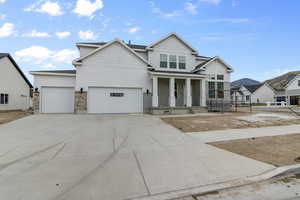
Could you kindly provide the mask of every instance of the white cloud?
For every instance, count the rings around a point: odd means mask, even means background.
[[[128,33],[133,34],[138,33],[136,32],[140,31],[140,27],[133,27],[129,29],[128,32]]]
[[[5,3],[7,1],[5,0],[0,0],[0,3]]]
[[[62,32],[57,32],[55,33],[56,35],[59,39],[63,39],[70,36],[72,34],[70,32],[66,31]]]
[[[211,23],[243,23],[250,22],[250,19],[248,18],[219,18],[217,19],[213,19],[203,20],[200,22]]]
[[[5,37],[11,36],[12,35],[16,33],[15,26],[14,24],[10,23],[5,23],[1,26],[3,27],[0,27],[0,38]]]
[[[152,11],[154,14],[158,14],[160,16],[164,18],[171,18],[181,16],[183,15],[183,11],[181,10],[176,10],[169,12],[165,12],[160,9],[161,8],[156,7],[154,1],[149,1],[151,8],[152,6]]]
[[[48,33],[46,32],[39,32],[35,30],[33,30],[29,33],[26,33],[22,35],[23,37],[38,38],[47,38],[52,36]]]
[[[199,0],[199,2],[210,3],[210,4],[219,5],[221,1],[222,0]]]
[[[16,59],[22,62],[30,63],[31,64],[38,65],[44,68],[52,69],[56,66],[62,64],[71,64],[72,60],[79,56],[76,50],[69,49],[65,49],[54,51],[42,46],[37,46],[33,45],[33,46],[23,49],[20,50],[15,52]]]
[[[193,15],[197,15],[198,13],[197,9],[197,5],[190,2],[185,2],[184,6],[184,10],[190,14]]]
[[[39,1],[38,2],[33,4],[27,8],[24,9],[24,11],[30,12],[32,11],[42,13],[46,13],[52,16],[59,16],[63,14],[61,7],[58,2],[46,1],[47,2]]]
[[[6,16],[5,14],[0,14],[0,20],[4,20]]]
[[[95,0],[93,3],[89,0],[77,0],[76,6],[73,12],[79,15],[80,16],[84,16],[93,17],[95,12],[98,10],[102,9],[104,5],[102,0]]]
[[[98,37],[93,33],[95,32],[89,31],[91,30],[83,31],[80,30],[78,34],[79,38],[83,40],[94,40]]]

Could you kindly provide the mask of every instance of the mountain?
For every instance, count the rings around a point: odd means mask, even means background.
[[[244,85],[255,85],[260,83],[261,82],[252,79],[246,78],[242,78],[244,79],[241,79],[231,82],[231,88],[235,88],[240,87]]]

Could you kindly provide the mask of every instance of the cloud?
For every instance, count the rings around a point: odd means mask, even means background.
[[[72,34],[70,32],[66,31],[62,32],[57,32],[55,33],[56,35],[59,39],[63,39],[70,36]]]
[[[156,6],[154,2],[155,1],[149,1],[150,5],[152,9],[152,11],[154,14],[158,14],[160,16],[164,18],[171,18],[181,16],[183,15],[183,11],[181,10],[175,10],[171,12],[165,12],[161,11],[161,9],[157,7]]]
[[[21,62],[24,62],[39,66],[45,68],[50,69],[56,68],[55,66],[63,64],[71,64],[72,60],[79,56],[76,50],[68,49],[57,50],[57,51],[46,48],[47,47],[33,45],[29,47],[15,52],[16,59]]]
[[[62,9],[61,11],[61,6],[56,2],[49,1],[43,2],[45,1],[39,1],[35,3],[24,9],[24,11],[30,12],[32,11],[42,13],[46,13],[52,16],[59,16],[63,14]]]
[[[199,0],[199,2],[209,3],[210,4],[219,5],[221,2],[221,0]]]
[[[48,33],[46,32],[39,32],[35,30],[33,30],[29,33],[26,33],[22,35],[23,37],[38,38],[48,38],[52,36]]]
[[[93,4],[90,0],[77,0],[76,6],[73,12],[81,16],[93,17],[95,12],[98,10],[102,9],[104,5],[102,0],[95,0]]]
[[[190,2],[185,2],[184,6],[184,10],[188,13],[192,15],[197,15],[198,13],[197,9],[197,5]]]
[[[0,27],[0,38],[5,37],[11,36],[12,35],[16,33],[15,26],[14,24],[10,23],[5,23],[1,26],[3,27]]]
[[[248,18],[218,18],[216,19],[211,19],[205,20],[201,20],[201,22],[208,23],[246,23],[252,21]]]
[[[138,32],[139,30],[140,32],[140,27],[133,27],[129,29],[128,32],[130,34],[134,34]]]
[[[84,31],[80,30],[78,34],[79,38],[83,40],[94,40],[98,37],[94,34],[95,33],[89,30],[85,31]]]
[[[5,3],[7,1],[5,0],[0,0],[0,3]]]

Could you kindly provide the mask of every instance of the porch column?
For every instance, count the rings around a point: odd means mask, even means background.
[[[187,107],[191,107],[192,105],[191,89],[191,79],[189,78],[187,78],[185,82],[186,82],[186,104]]]
[[[174,78],[170,78],[169,81],[169,106],[171,107],[175,107],[176,103],[175,105],[176,102],[175,97],[175,80]]]
[[[206,107],[206,94],[207,96],[206,90],[205,79],[202,79],[201,82],[201,94],[200,92],[201,96],[201,101],[200,105],[204,107]]]
[[[152,78],[152,107],[158,107],[158,78],[154,76]]]

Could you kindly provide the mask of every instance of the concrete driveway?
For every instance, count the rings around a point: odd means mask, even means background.
[[[52,200],[56,199],[81,200],[86,199],[119,200],[157,195],[231,180],[259,174],[274,168],[273,166],[249,159],[205,144],[195,138],[191,137],[164,123],[156,116],[132,116],[66,115],[34,115],[0,126],[0,199],[19,200]]]

